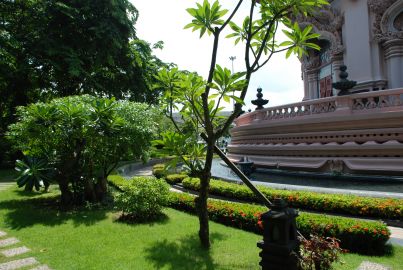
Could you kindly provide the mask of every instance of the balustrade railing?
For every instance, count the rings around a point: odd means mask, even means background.
[[[241,116],[235,120],[236,125],[240,126],[252,123],[256,121],[267,121],[281,119],[288,119],[298,117],[304,117],[310,115],[329,113],[340,111],[354,113],[354,111],[371,110],[399,106],[403,108],[403,89],[392,89],[390,90],[385,90],[362,93],[345,96],[338,96],[306,101],[267,108],[262,110],[255,111]]]

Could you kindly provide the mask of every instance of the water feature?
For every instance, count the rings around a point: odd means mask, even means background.
[[[386,177],[346,175],[317,174],[303,173],[300,172],[296,173],[258,168],[258,169],[248,177],[256,184],[262,185],[278,189],[297,190],[304,190],[328,193],[332,193],[349,194],[365,196],[380,197],[403,198],[403,177],[399,178],[390,178]],[[227,181],[238,182],[242,181],[219,159],[213,159],[212,173],[213,177],[219,178]]]

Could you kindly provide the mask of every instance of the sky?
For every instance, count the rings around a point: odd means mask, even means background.
[[[189,29],[184,29],[185,25],[191,22],[192,18],[185,9],[196,6],[195,0],[155,0],[151,1],[145,0],[130,0],[139,11],[139,18],[136,25],[137,36],[142,39],[153,44],[160,40],[164,42],[164,49],[155,51],[156,55],[165,62],[171,62],[177,64],[179,68],[198,72],[201,76],[207,77],[210,64],[213,41],[213,37],[205,34],[200,40],[198,32],[193,32]],[[256,108],[250,101],[256,98],[256,89],[260,86],[263,90],[263,98],[270,100],[268,106],[273,106],[301,101],[303,97],[303,82],[301,78],[301,66],[299,61],[295,56],[285,59],[285,53],[279,53],[272,57],[269,63],[260,70],[253,74],[246,98],[244,110]],[[244,57],[242,45],[234,46],[234,40],[224,38],[229,32],[222,34],[219,47],[217,63],[232,70],[230,57],[235,56],[236,58],[233,62],[235,72],[244,71]],[[231,0],[220,0],[220,4],[231,11],[235,6],[235,2]],[[241,20],[247,12],[247,6],[241,6],[239,16],[234,18],[236,22]],[[229,103],[226,108],[232,108]]]

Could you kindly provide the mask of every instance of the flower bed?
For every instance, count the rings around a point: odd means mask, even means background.
[[[363,197],[351,195],[335,194],[327,194],[303,191],[298,191],[278,190],[269,188],[262,186],[257,186],[262,193],[270,200],[277,198],[283,198],[291,207],[296,208],[344,214],[349,214],[358,216],[382,218],[393,219],[398,219],[402,220],[403,210],[403,199],[390,199]],[[248,187],[241,185],[218,180],[211,180],[210,185],[210,193],[216,195],[252,202],[259,202],[258,199]],[[200,179],[188,177],[182,181],[183,186],[188,189],[198,191],[200,186]]]
[[[332,236],[341,240],[341,246],[353,252],[362,253],[370,253],[382,251],[390,235],[388,228],[384,223],[376,221],[366,221],[349,218],[337,217],[308,213],[301,213],[297,219],[297,225],[299,230],[303,235],[316,234],[323,236]],[[262,234],[262,224],[260,218],[261,214],[268,210],[266,207],[252,204],[236,203],[209,199],[208,206],[209,216],[211,220],[233,227]],[[170,207],[191,213],[196,213],[194,201],[195,197],[188,194],[171,192],[169,202]],[[109,176],[109,182],[121,190],[123,185],[127,185],[129,181],[119,176]]]

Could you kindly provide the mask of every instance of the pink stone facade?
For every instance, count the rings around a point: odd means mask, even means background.
[[[323,172],[394,175],[403,176],[403,0],[332,0],[330,5],[319,11],[312,17],[299,17],[293,18],[303,27],[312,24],[314,32],[321,34],[317,44],[322,48],[321,52],[310,50],[301,61],[301,69],[304,82],[304,102],[268,108],[243,115],[236,119],[236,127],[231,130],[232,141],[228,148],[230,160],[236,161],[246,155],[258,166],[283,169]],[[339,81],[339,69],[342,64],[347,66],[350,80],[357,81],[357,85],[351,90],[352,96],[337,96],[338,90],[332,88],[332,83]]]
[[[231,130],[232,140],[228,148],[229,152],[228,156],[233,161],[237,161],[244,156],[248,156],[257,166],[280,169],[340,173],[353,173],[383,175],[403,175],[403,88],[355,94],[347,96],[325,98],[269,108],[245,114],[235,120],[236,126]]]

